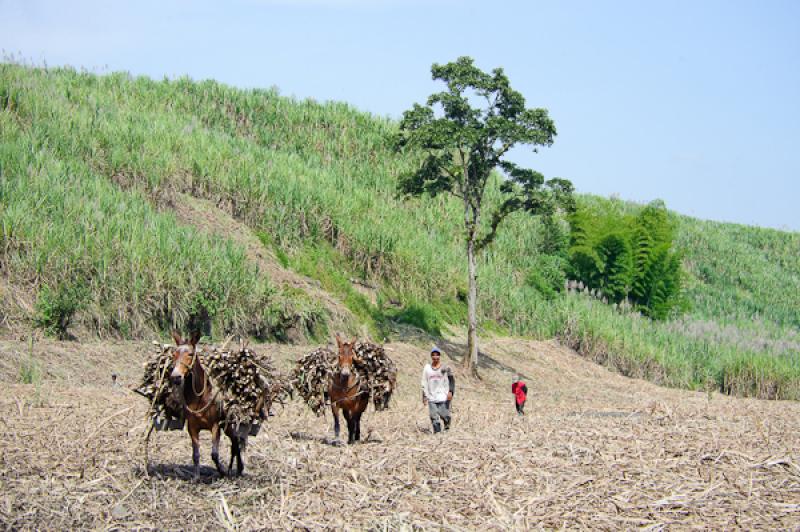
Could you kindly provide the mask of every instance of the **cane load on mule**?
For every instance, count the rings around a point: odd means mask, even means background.
[[[396,387],[397,371],[393,362],[386,354],[382,346],[355,341],[343,342],[337,334],[336,338],[338,350],[337,354],[325,347],[314,350],[297,361],[293,374],[293,384],[301,396],[317,415],[321,414],[326,404],[330,403],[334,419],[334,433],[339,438],[339,422],[338,413],[341,408],[348,425],[348,444],[360,440],[360,419],[371,398],[376,410],[380,411],[388,407],[391,396]]]
[[[275,368],[269,356],[260,356],[242,344],[237,350],[207,346],[197,347],[200,334],[196,333],[186,340],[174,331],[175,346],[159,345],[158,352],[146,363],[143,383],[136,391],[151,401],[150,415],[156,428],[182,428],[185,420],[192,440],[195,477],[199,472],[199,431],[208,429],[212,434],[212,458],[220,474],[225,475],[225,470],[219,460],[218,443],[222,431],[231,439],[231,457],[229,469],[237,462],[237,473],[241,474],[244,468],[241,453],[245,446],[248,435],[255,435],[274,401],[280,401],[290,390],[288,380]]]

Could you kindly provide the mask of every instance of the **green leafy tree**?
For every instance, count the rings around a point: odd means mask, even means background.
[[[612,213],[594,212],[581,208],[570,217],[571,232],[570,236],[569,263],[570,274],[590,287],[600,289],[612,302],[619,302],[627,298],[643,313],[654,319],[664,319],[674,307],[681,304],[681,259],[673,250],[674,228],[665,205],[659,200],[646,205],[636,216],[622,216]]]
[[[566,259],[568,255],[569,241],[570,239],[568,222],[558,217],[548,216],[543,218],[542,233],[542,241],[539,247],[539,252],[546,255],[553,255]]]
[[[679,304],[681,277],[680,259],[678,255],[671,251],[668,244],[664,244],[654,250],[647,265],[644,277],[646,290],[636,302],[645,314],[654,319],[665,319],[672,308]]]
[[[590,215],[586,208],[582,207],[573,211],[569,217],[569,225],[570,229],[569,240],[569,247],[572,248],[591,245],[590,238],[591,229],[595,226],[595,220]]]
[[[583,282],[589,287],[596,288],[600,286],[604,267],[603,260],[595,248],[589,245],[582,245],[571,248],[570,253],[570,272],[572,277]]]
[[[487,74],[477,68],[470,57],[462,57],[454,62],[432,66],[432,79],[444,82],[448,89],[431,95],[424,106],[417,104],[404,113],[397,141],[398,149],[408,148],[422,150],[424,156],[417,170],[400,178],[397,189],[406,196],[450,194],[463,201],[468,278],[468,354],[464,358],[466,367],[477,375],[478,354],[477,335],[477,283],[476,256],[492,242],[502,221],[511,213],[521,209],[533,215],[553,216],[559,208],[574,209],[573,186],[569,181],[557,178],[546,181],[539,172],[520,167],[503,158],[514,145],[547,146],[552,144],[556,129],[546,110],[526,108],[523,95],[512,89],[508,78],[500,67]],[[498,167],[505,173],[505,179],[499,182],[500,202],[490,208],[485,201],[487,186],[498,182],[489,178]]]
[[[652,235],[644,227],[636,227],[632,236],[633,262],[631,297],[636,300],[643,300],[648,289],[646,276],[650,262],[656,243]]]
[[[652,268],[659,270],[659,266],[654,266],[654,261],[667,260],[669,253],[655,253],[659,249],[672,247],[674,229],[670,223],[666,207],[662,201],[656,200],[645,206],[635,219],[633,223],[633,240],[634,266],[631,292],[634,301],[647,305],[651,284],[654,280],[655,269],[652,273]]]
[[[597,245],[597,252],[602,264],[602,274],[599,280],[599,287],[604,295],[613,302],[618,303],[627,297],[631,281],[633,267],[630,246],[623,234],[617,232],[606,235]]]

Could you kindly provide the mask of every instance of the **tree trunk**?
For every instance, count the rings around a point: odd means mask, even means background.
[[[477,331],[477,282],[474,237],[471,234],[467,244],[468,266],[468,328],[467,351],[464,361],[464,367],[472,372],[473,376],[478,377],[478,354]]]
[[[474,377],[478,377],[477,311],[477,281],[475,249],[476,234],[480,223],[480,210],[482,191],[476,190],[475,184],[470,178],[468,158],[464,153],[460,152],[464,180],[462,189],[465,211],[464,211],[467,242],[468,274],[468,327],[467,352],[464,357],[464,366]]]

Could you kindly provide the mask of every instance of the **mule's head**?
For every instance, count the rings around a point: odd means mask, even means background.
[[[354,350],[355,338],[349,342],[343,342],[337,334],[336,338],[339,352],[338,357],[338,365],[341,378],[344,379],[348,379],[353,371],[353,363],[358,361],[358,358]]]
[[[183,339],[177,331],[173,331],[172,335],[176,345],[173,355],[173,360],[174,368],[170,376],[171,382],[176,385],[181,385],[189,372],[191,372],[195,360],[196,352],[196,345],[200,337],[200,333],[196,331],[187,339]]]

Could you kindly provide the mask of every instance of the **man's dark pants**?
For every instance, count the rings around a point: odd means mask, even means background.
[[[433,428],[433,432],[437,433],[441,432],[441,427],[439,420],[443,422],[445,431],[449,429],[451,418],[449,407],[450,403],[449,401],[436,402],[428,401],[429,413]]]

